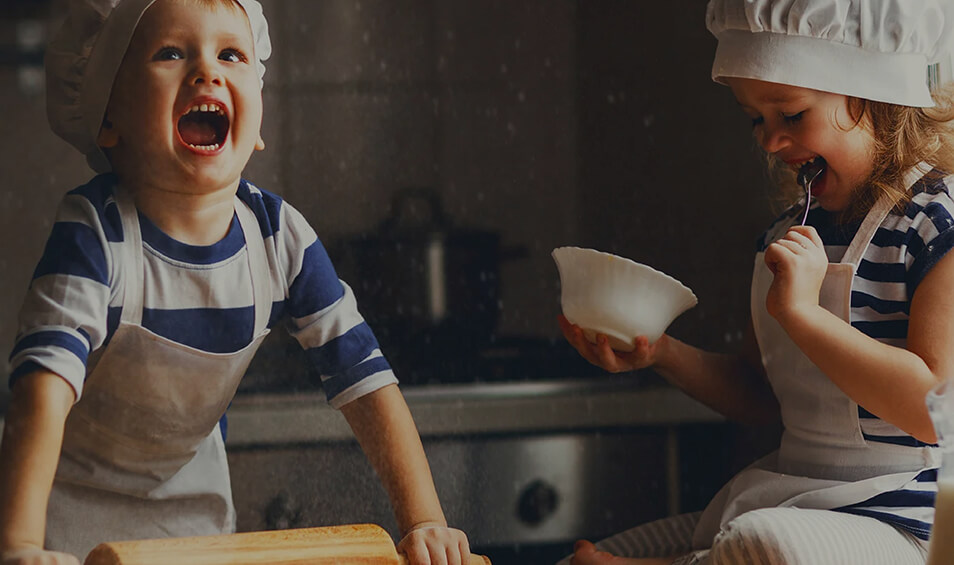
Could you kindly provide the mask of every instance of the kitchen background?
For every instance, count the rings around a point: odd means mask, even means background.
[[[706,348],[725,351],[737,346],[747,322],[748,285],[755,240],[772,216],[772,192],[746,119],[728,90],[708,78],[715,43],[704,27],[705,1],[645,2],[619,0],[263,0],[275,49],[265,77],[264,152],[254,155],[245,176],[293,203],[312,223],[356,293],[394,363],[420,424],[450,522],[470,531],[473,544],[500,563],[543,562],[566,551],[577,536],[597,537],[672,512],[698,509],[732,471],[766,449],[771,435],[731,427],[684,399],[668,408],[667,387],[649,371],[609,378],[580,361],[558,334],[559,278],[549,251],[564,244],[591,247],[627,256],[670,274],[694,289],[700,304],[672,323],[670,334]],[[303,418],[325,413],[295,343],[275,331],[246,376],[230,435],[240,528],[291,527],[350,521],[377,521],[394,530],[383,495],[346,433],[253,437],[265,413],[300,410]],[[18,309],[62,194],[91,177],[82,157],[48,130],[44,109],[42,52],[66,0],[4,0],[0,5],[0,107],[5,108],[0,139],[0,234],[0,344],[13,345]],[[480,247],[484,281],[448,282],[449,293],[460,287],[485,293],[461,306],[449,301],[451,318],[430,327],[413,295],[392,297],[427,281],[408,247],[405,275],[369,271],[354,250],[380,241],[385,220],[397,216],[392,237],[418,238],[423,226],[460,237],[445,252],[460,257]],[[530,451],[538,466],[524,475],[495,475],[494,468],[515,466]],[[344,476],[347,484],[309,491],[306,484],[328,474]],[[564,485],[536,477],[539,467],[564,472]],[[353,497],[334,509],[318,501],[336,496]],[[341,429],[333,413],[328,429]]]

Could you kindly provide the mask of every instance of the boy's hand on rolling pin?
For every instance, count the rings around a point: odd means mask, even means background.
[[[397,546],[397,552],[405,554],[410,565],[466,565],[470,557],[469,544],[465,532],[435,523],[423,523],[415,526],[407,533]]]
[[[614,373],[636,370],[651,366],[656,362],[657,346],[668,337],[664,334],[651,345],[646,336],[639,336],[634,339],[635,350],[628,352],[615,351],[610,347],[608,338],[602,334],[597,334],[597,343],[591,343],[585,336],[581,328],[568,321],[563,315],[558,315],[558,321],[565,338],[587,361],[608,371]]]
[[[11,550],[0,554],[0,565],[80,565],[79,559],[72,555],[59,552],[47,551],[40,548],[24,548],[26,549]]]
[[[775,276],[766,297],[766,307],[769,314],[781,322],[786,315],[802,311],[806,308],[818,305],[820,289],[829,263],[822,241],[815,229],[809,226],[794,226],[780,239],[768,246],[763,260]]]

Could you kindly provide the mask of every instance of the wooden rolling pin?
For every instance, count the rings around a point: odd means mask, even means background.
[[[100,544],[89,553],[83,565],[333,565],[408,565],[406,557],[397,553],[390,535],[382,527],[372,524],[337,526],[254,532],[225,535],[113,542]],[[491,565],[488,558],[473,554],[466,565]]]

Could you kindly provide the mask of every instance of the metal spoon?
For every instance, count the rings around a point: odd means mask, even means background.
[[[800,225],[804,226],[806,222],[811,202],[811,186],[818,177],[824,170],[826,166],[826,161],[821,156],[817,156],[814,160],[807,162],[801,166],[797,176],[797,182],[806,190],[806,197],[805,210]]]

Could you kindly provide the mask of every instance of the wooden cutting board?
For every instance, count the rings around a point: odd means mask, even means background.
[[[101,544],[92,550],[83,565],[342,565],[407,565],[406,557],[397,553],[390,535],[382,527],[372,524],[351,525],[242,533],[226,535],[114,542]],[[467,565],[491,565],[487,557],[472,555]]]

